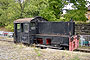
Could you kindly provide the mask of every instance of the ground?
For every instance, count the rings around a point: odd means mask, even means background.
[[[34,47],[30,47],[29,45],[29,47],[22,44],[15,44],[13,43],[13,39],[9,38],[11,39],[6,39],[5,41],[5,38],[1,38],[4,40],[0,40],[0,60],[90,60],[90,53],[80,52],[70,51],[62,50],[48,49],[42,49]]]

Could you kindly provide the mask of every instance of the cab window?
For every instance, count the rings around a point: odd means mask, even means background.
[[[17,31],[20,32],[20,24],[17,24]]]
[[[29,30],[29,25],[30,24],[26,23],[24,25],[24,32],[28,32]]]
[[[35,30],[36,28],[35,27],[35,23],[31,23],[30,26],[31,24],[31,30]]]

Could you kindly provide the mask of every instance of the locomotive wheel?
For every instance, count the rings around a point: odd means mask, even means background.
[[[19,42],[15,41],[14,42],[15,44],[19,44]]]

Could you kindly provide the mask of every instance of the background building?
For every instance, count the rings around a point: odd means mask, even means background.
[[[90,4],[88,7],[87,16],[88,20],[90,20]]]

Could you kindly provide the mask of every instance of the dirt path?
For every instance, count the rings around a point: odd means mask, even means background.
[[[0,60],[90,60],[90,53],[75,52],[67,51],[63,50],[65,51],[61,50],[47,49],[41,49],[33,47],[27,47],[21,44],[17,45],[11,42],[5,41],[0,41]]]

